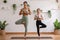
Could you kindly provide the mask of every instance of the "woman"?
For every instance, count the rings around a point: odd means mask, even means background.
[[[29,6],[28,8],[28,4],[27,1],[25,1],[23,2],[24,6],[21,10],[19,14],[19,15],[23,15],[22,19],[21,19],[18,21],[16,21],[16,24],[23,24],[25,27],[25,35],[23,36],[26,36],[27,31],[28,19],[28,15],[31,15],[31,12]]]
[[[45,28],[46,26],[47,25],[43,24],[41,20],[43,20],[43,17],[42,17],[40,8],[37,9],[37,14],[36,14],[34,19],[36,20],[37,31],[38,35],[39,36],[40,36],[39,29],[40,28]],[[41,25],[40,27],[38,26]]]

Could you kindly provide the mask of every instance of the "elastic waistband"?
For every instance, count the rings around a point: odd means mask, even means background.
[[[36,20],[39,21],[41,22],[41,20]]]

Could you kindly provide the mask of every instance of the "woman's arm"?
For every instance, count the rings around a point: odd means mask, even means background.
[[[19,15],[22,15],[23,14],[23,10],[21,9],[19,13]]]
[[[31,11],[29,7],[28,10],[29,13],[27,14],[31,15]]]

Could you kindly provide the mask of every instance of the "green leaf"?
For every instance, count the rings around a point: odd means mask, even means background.
[[[12,8],[13,6],[13,10],[16,10],[16,4],[13,4]]]
[[[27,4],[28,7],[31,7],[29,6],[31,5]]]
[[[36,10],[33,10],[34,13],[36,13]]]
[[[55,29],[60,29],[60,21],[59,23],[57,18],[56,21],[54,23]]]
[[[51,12],[52,11],[48,10],[49,18],[51,18]]]
[[[4,22],[0,21],[0,29],[3,30],[4,30],[6,26],[7,26],[6,21],[2,21]]]

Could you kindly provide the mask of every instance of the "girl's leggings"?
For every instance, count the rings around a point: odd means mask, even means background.
[[[45,28],[47,26],[39,20],[37,20],[36,23],[37,30],[38,36],[40,36],[39,29],[41,28]],[[38,26],[41,25],[41,27]]]

